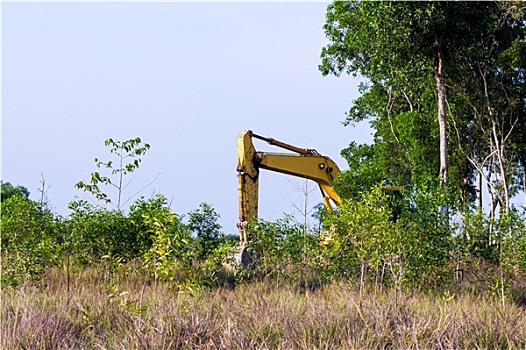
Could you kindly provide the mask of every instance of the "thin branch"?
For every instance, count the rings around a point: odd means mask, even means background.
[[[413,112],[414,110],[413,105],[410,99],[406,93],[402,89],[402,93],[407,101],[410,107],[410,111]]]
[[[130,185],[133,180],[134,179],[130,179],[127,184],[122,187],[122,191],[123,191]]]
[[[390,124],[391,131],[396,141],[400,144],[400,142],[394,130],[394,129],[391,117],[391,111],[394,104],[392,97],[392,92],[389,88],[388,94],[389,98],[388,104],[387,115],[388,120]]]
[[[485,158],[480,164],[476,162],[474,158],[473,158],[467,154],[462,146],[462,142],[458,128],[454,117],[450,118],[453,122],[454,129],[455,129],[458,141],[458,145],[460,150],[468,160],[477,170],[484,178],[489,185],[490,181],[490,177],[489,177],[485,174],[483,170],[486,163],[497,151],[496,149],[487,156]],[[495,188],[491,184],[492,190],[495,190]],[[448,107],[449,109],[449,105],[448,103]]]
[[[515,126],[519,119],[520,118],[516,118],[512,125],[511,126],[509,131],[508,134],[504,137],[503,142],[504,143],[506,142],[511,135],[512,132]]]
[[[164,173],[164,171],[157,174],[153,180],[137,192],[131,196],[124,202],[123,201],[122,206],[126,205],[131,199],[135,197],[143,191],[152,185],[162,173]]]

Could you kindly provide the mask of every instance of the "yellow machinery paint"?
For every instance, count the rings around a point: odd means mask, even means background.
[[[248,241],[245,229],[247,222],[251,219],[258,216],[258,184],[260,169],[264,169],[312,180],[318,184],[325,204],[332,211],[331,200],[337,205],[341,205],[341,200],[332,187],[333,183],[340,171],[335,162],[328,157],[321,155],[313,149],[306,149],[293,146],[280,141],[255,134],[250,130],[245,130],[237,136],[237,150],[238,160],[237,164],[238,180],[239,229],[241,246],[244,246]],[[288,150],[294,153],[279,153],[257,152],[252,141],[254,137],[275,146]]]

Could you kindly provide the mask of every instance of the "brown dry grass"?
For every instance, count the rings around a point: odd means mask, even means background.
[[[1,349],[386,349],[526,349],[526,310],[510,302],[502,305],[498,299],[483,296],[461,295],[447,297],[408,293],[394,298],[393,292],[366,293],[362,296],[352,287],[335,284],[321,287],[314,291],[304,291],[293,286],[258,282],[240,285],[234,289],[220,288],[198,291],[193,295],[179,294],[167,283],[145,284],[142,275],[133,273],[114,277],[115,288],[111,291],[103,282],[101,273],[96,270],[84,270],[75,274],[68,293],[64,274],[56,269],[44,279],[45,288],[29,287],[2,290]]]

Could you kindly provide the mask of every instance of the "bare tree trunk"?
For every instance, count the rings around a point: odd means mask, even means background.
[[[492,177],[495,175],[492,169],[493,169],[493,161],[491,161],[491,163],[488,167],[489,175],[488,173],[487,184],[487,190],[488,190],[490,206],[489,219],[492,220],[495,218],[496,212],[496,207],[498,202],[496,198],[496,192],[491,184],[492,180]]]
[[[482,197],[482,175],[480,170],[478,170],[477,173],[477,206],[481,211],[482,209],[483,204]]]
[[[437,85],[438,101],[438,117],[440,141],[440,166],[439,175],[442,181],[442,186],[447,187],[448,183],[448,156],[447,135],[446,112],[446,90],[444,82],[444,58],[438,38],[438,34],[435,34],[435,44],[437,51],[437,58],[435,66],[435,77]]]
[[[503,197],[504,195],[503,201],[504,211],[507,213],[509,210],[509,195],[508,186],[504,164],[505,161],[504,156],[504,141],[499,140],[497,133],[496,126],[496,122],[493,118],[492,123],[492,128],[495,144],[496,150],[497,150],[496,154],[497,156],[500,173],[502,185]]]

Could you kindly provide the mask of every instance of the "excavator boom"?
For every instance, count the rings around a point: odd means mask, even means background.
[[[323,201],[329,210],[333,210],[329,200],[337,205],[341,205],[341,200],[332,187],[333,182],[340,171],[336,163],[328,157],[318,154],[315,150],[296,147],[274,139],[256,135],[248,129],[239,134],[237,140],[238,163],[237,165],[238,177],[239,228],[241,244],[249,242],[245,230],[247,222],[252,218],[258,216],[258,184],[260,168],[312,180],[318,184],[323,197]],[[297,154],[257,152],[252,142],[253,138],[263,140],[270,144],[296,153]]]

